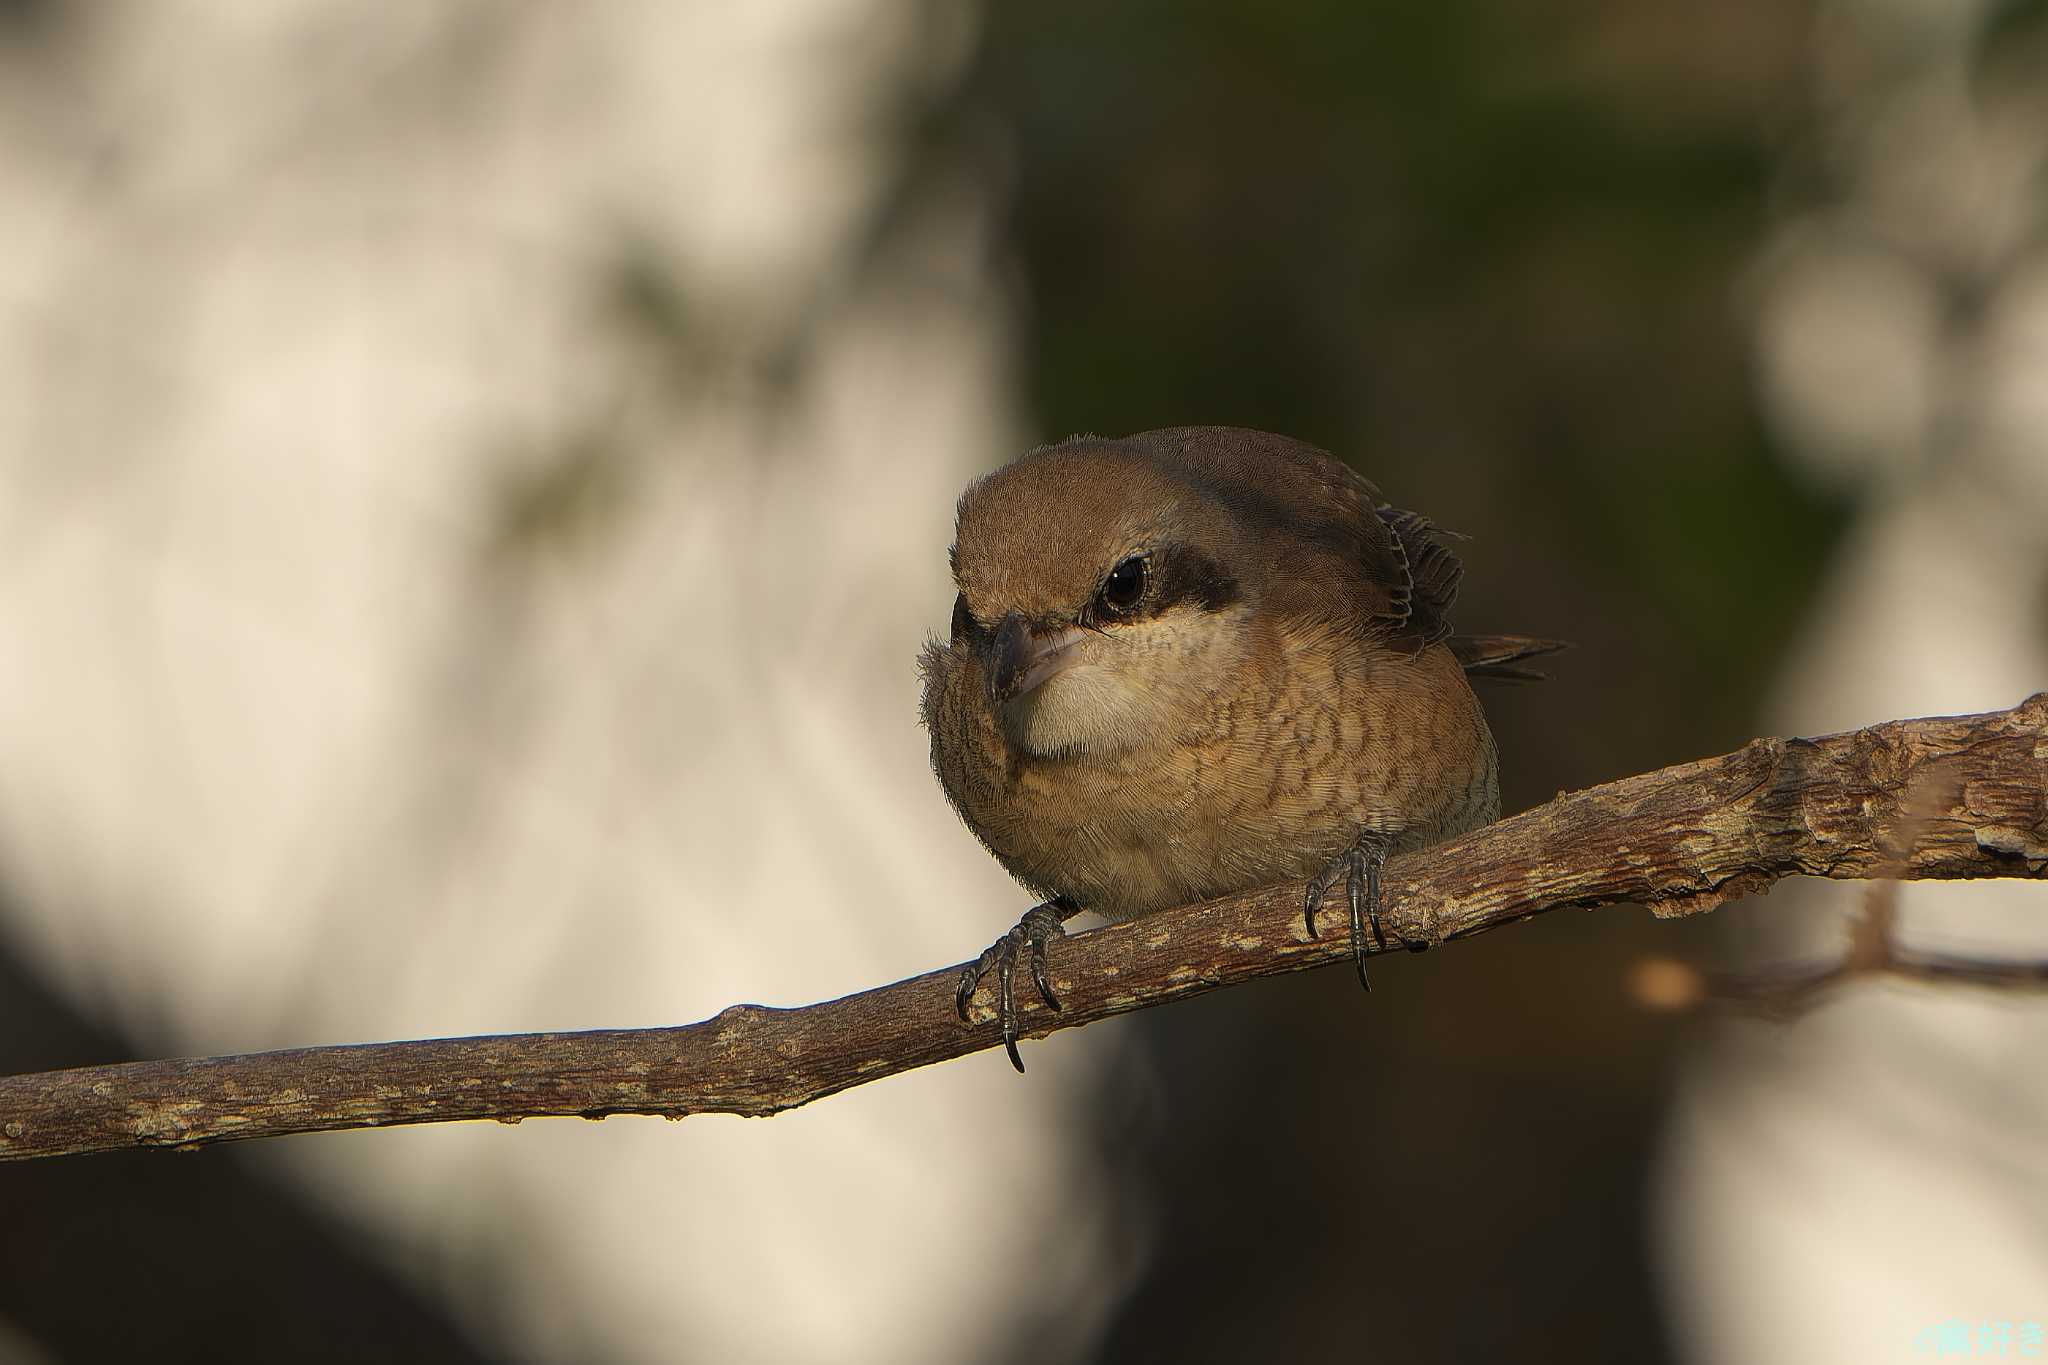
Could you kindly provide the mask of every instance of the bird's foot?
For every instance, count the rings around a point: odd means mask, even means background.
[[[1368,921],[1379,949],[1387,947],[1380,920],[1380,876],[1389,852],[1387,841],[1375,834],[1364,831],[1354,843],[1308,882],[1304,903],[1304,920],[1309,937],[1316,937],[1315,916],[1328,891],[1341,875],[1346,879],[1350,917],[1350,942],[1359,980],[1366,991],[1371,989],[1367,970],[1364,931]]]
[[[997,1009],[1003,1041],[1011,1063],[1020,1074],[1024,1069],[1017,1047],[1020,1013],[1015,1000],[1014,979],[1019,951],[1028,951],[1030,972],[1038,992],[1048,1008],[1058,1012],[1062,1007],[1052,988],[1047,971],[1046,952],[1052,939],[1064,937],[1063,921],[1077,913],[1079,908],[1063,896],[1028,909],[1017,924],[961,972],[956,993],[956,1006],[963,1022],[969,1018],[969,1004],[982,978],[993,968],[997,971]]]

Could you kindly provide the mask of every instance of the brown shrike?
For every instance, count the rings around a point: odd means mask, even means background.
[[[1380,503],[1374,487],[1328,454],[1289,438],[1243,429],[1185,426],[1113,440],[1082,436],[1032,452],[972,484],[960,500],[952,566],[958,590],[948,641],[925,648],[923,712],[938,780],[968,826],[1025,886],[1046,898],[962,974],[957,997],[962,1017],[981,977],[995,967],[1004,1044],[1019,1071],[1014,970],[1023,952],[1042,999],[1058,1010],[1045,967],[1046,946],[1081,909],[1118,921],[1287,879],[1309,878],[1304,911],[1310,935],[1325,891],[1345,877],[1353,953],[1364,982],[1366,923],[1381,946],[1378,879],[1385,859],[1493,821],[1499,810],[1495,745],[1465,672],[1533,678],[1515,662],[1557,646],[1523,637],[1453,638],[1448,615],[1463,568],[1425,518]]]

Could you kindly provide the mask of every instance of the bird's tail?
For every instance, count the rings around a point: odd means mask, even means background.
[[[1522,682],[1544,681],[1549,675],[1539,670],[1519,666],[1523,661],[1556,652],[1570,647],[1568,642],[1515,635],[1454,635],[1446,642],[1468,676]]]

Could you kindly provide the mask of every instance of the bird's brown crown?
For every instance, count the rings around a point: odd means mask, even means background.
[[[1155,557],[1151,572],[1223,579],[1237,535],[1222,505],[1138,452],[1091,438],[1079,438],[1035,452],[973,483],[961,498],[953,557],[955,575],[971,613],[985,623],[1012,612],[1043,622],[1074,620],[1118,563],[1138,553]],[[1212,599],[1225,590],[1219,582],[1188,585]]]

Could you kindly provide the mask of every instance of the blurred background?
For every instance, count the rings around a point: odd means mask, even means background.
[[[1026,904],[951,815],[927,770],[913,656],[947,618],[951,504],[968,478],[1045,439],[1196,422],[1260,426],[1319,443],[1470,540],[1460,625],[1574,639],[1549,685],[1487,692],[1511,811],[1577,787],[1785,734],[2010,705],[2048,684],[2048,13],[2041,0],[1382,0],[1372,5],[791,0],[741,5],[4,0],[0,34],[0,1060],[7,1070],[428,1035],[688,1022],[738,1000],[803,1004],[971,956]],[[1895,1360],[2021,1352],[2048,1318],[2048,1004],[1866,982],[1787,1024],[1650,1010],[1630,987],[1646,957],[1731,968],[1838,953],[1857,888],[1798,885],[1707,917],[1554,916],[1381,970],[1364,999],[1346,969],[1275,980],[1027,1046],[1028,1078],[987,1052],[774,1119],[454,1126],[0,1167],[0,1361],[387,1359],[526,1361]],[[2010,884],[1902,890],[1906,940],[1986,956],[2048,954],[2048,891]]]

